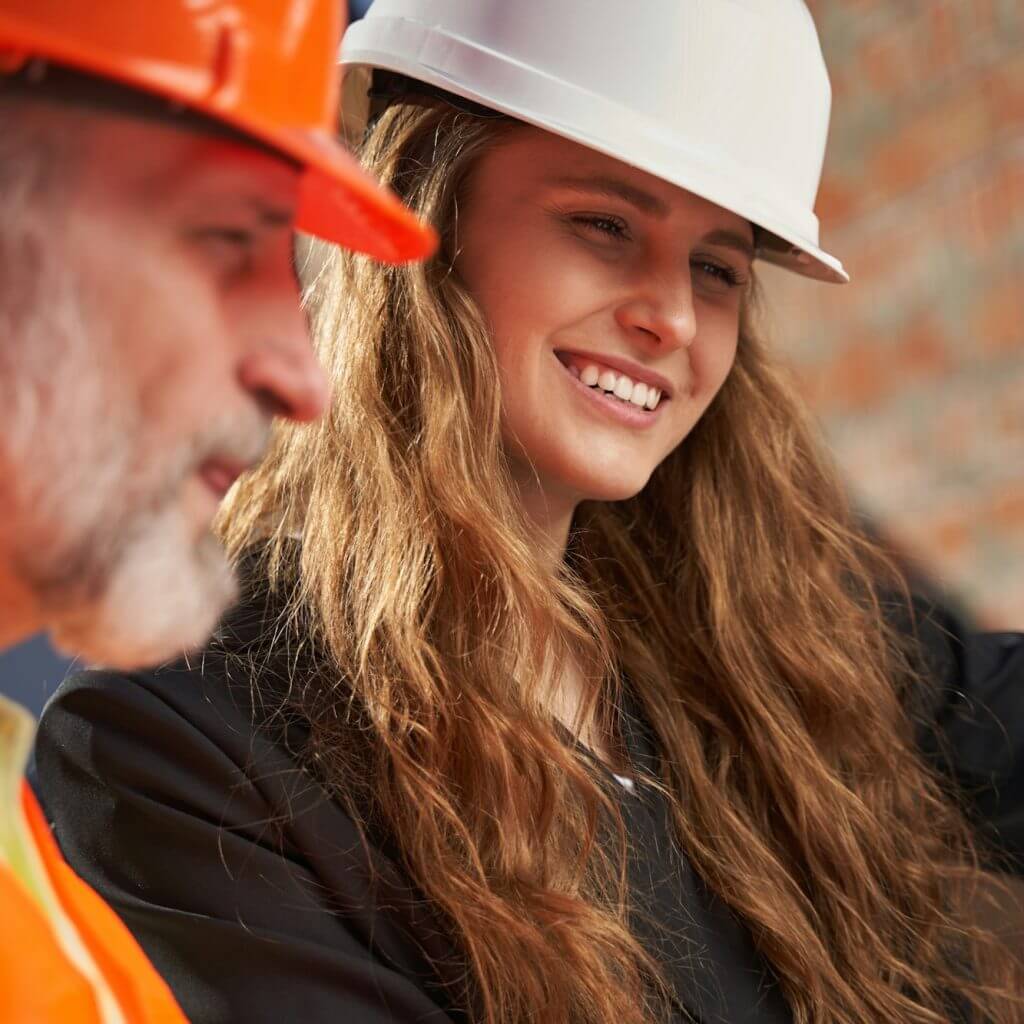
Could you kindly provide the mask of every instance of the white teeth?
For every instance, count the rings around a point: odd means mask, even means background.
[[[634,406],[652,411],[658,406],[661,396],[661,391],[642,382],[634,382],[627,376],[617,374],[609,369],[603,369],[593,364],[585,364],[582,369],[574,364],[569,364],[570,372],[588,387],[597,387]]]

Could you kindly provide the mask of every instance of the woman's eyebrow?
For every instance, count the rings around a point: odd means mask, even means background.
[[[663,219],[669,215],[669,206],[659,198],[619,178],[598,175],[583,177],[562,177],[549,181],[550,185],[583,193],[600,195],[619,199],[629,203],[645,214]]]
[[[736,232],[724,229],[716,229],[704,235],[702,241],[708,244],[717,245],[738,250],[752,262],[756,255],[754,245],[751,240]]]
[[[626,201],[644,213],[660,219],[666,218],[670,212],[669,205],[659,198],[624,180],[609,176],[596,175],[584,177],[561,177],[548,182],[552,186],[592,195],[600,195]],[[703,242],[735,249],[752,261],[755,256],[755,249],[752,241],[737,232],[726,229],[715,229],[704,236]]]

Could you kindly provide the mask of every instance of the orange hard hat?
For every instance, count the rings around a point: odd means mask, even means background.
[[[0,0],[0,71],[14,71],[32,59],[41,59],[105,78],[161,96],[219,120],[296,161],[304,168],[295,227],[343,246],[394,263],[428,256],[436,244],[435,234],[365,172],[336,136],[340,79],[335,55],[344,25],[343,0]]]

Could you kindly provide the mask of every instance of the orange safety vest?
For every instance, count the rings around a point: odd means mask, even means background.
[[[0,1018],[4,1024],[188,1024],[170,991],[117,915],[65,862],[35,798],[24,780],[0,779],[18,805],[6,807],[5,842],[0,848]],[[10,702],[0,701],[0,744],[10,740],[16,728],[24,735],[27,713],[14,714]],[[2,760],[11,768],[10,749]]]

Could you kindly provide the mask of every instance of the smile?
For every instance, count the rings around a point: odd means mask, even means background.
[[[667,389],[636,378],[593,357],[564,352],[555,352],[556,357],[564,370],[573,378],[575,386],[597,407],[625,425],[636,427],[649,427],[657,418],[658,409],[668,401]]]

